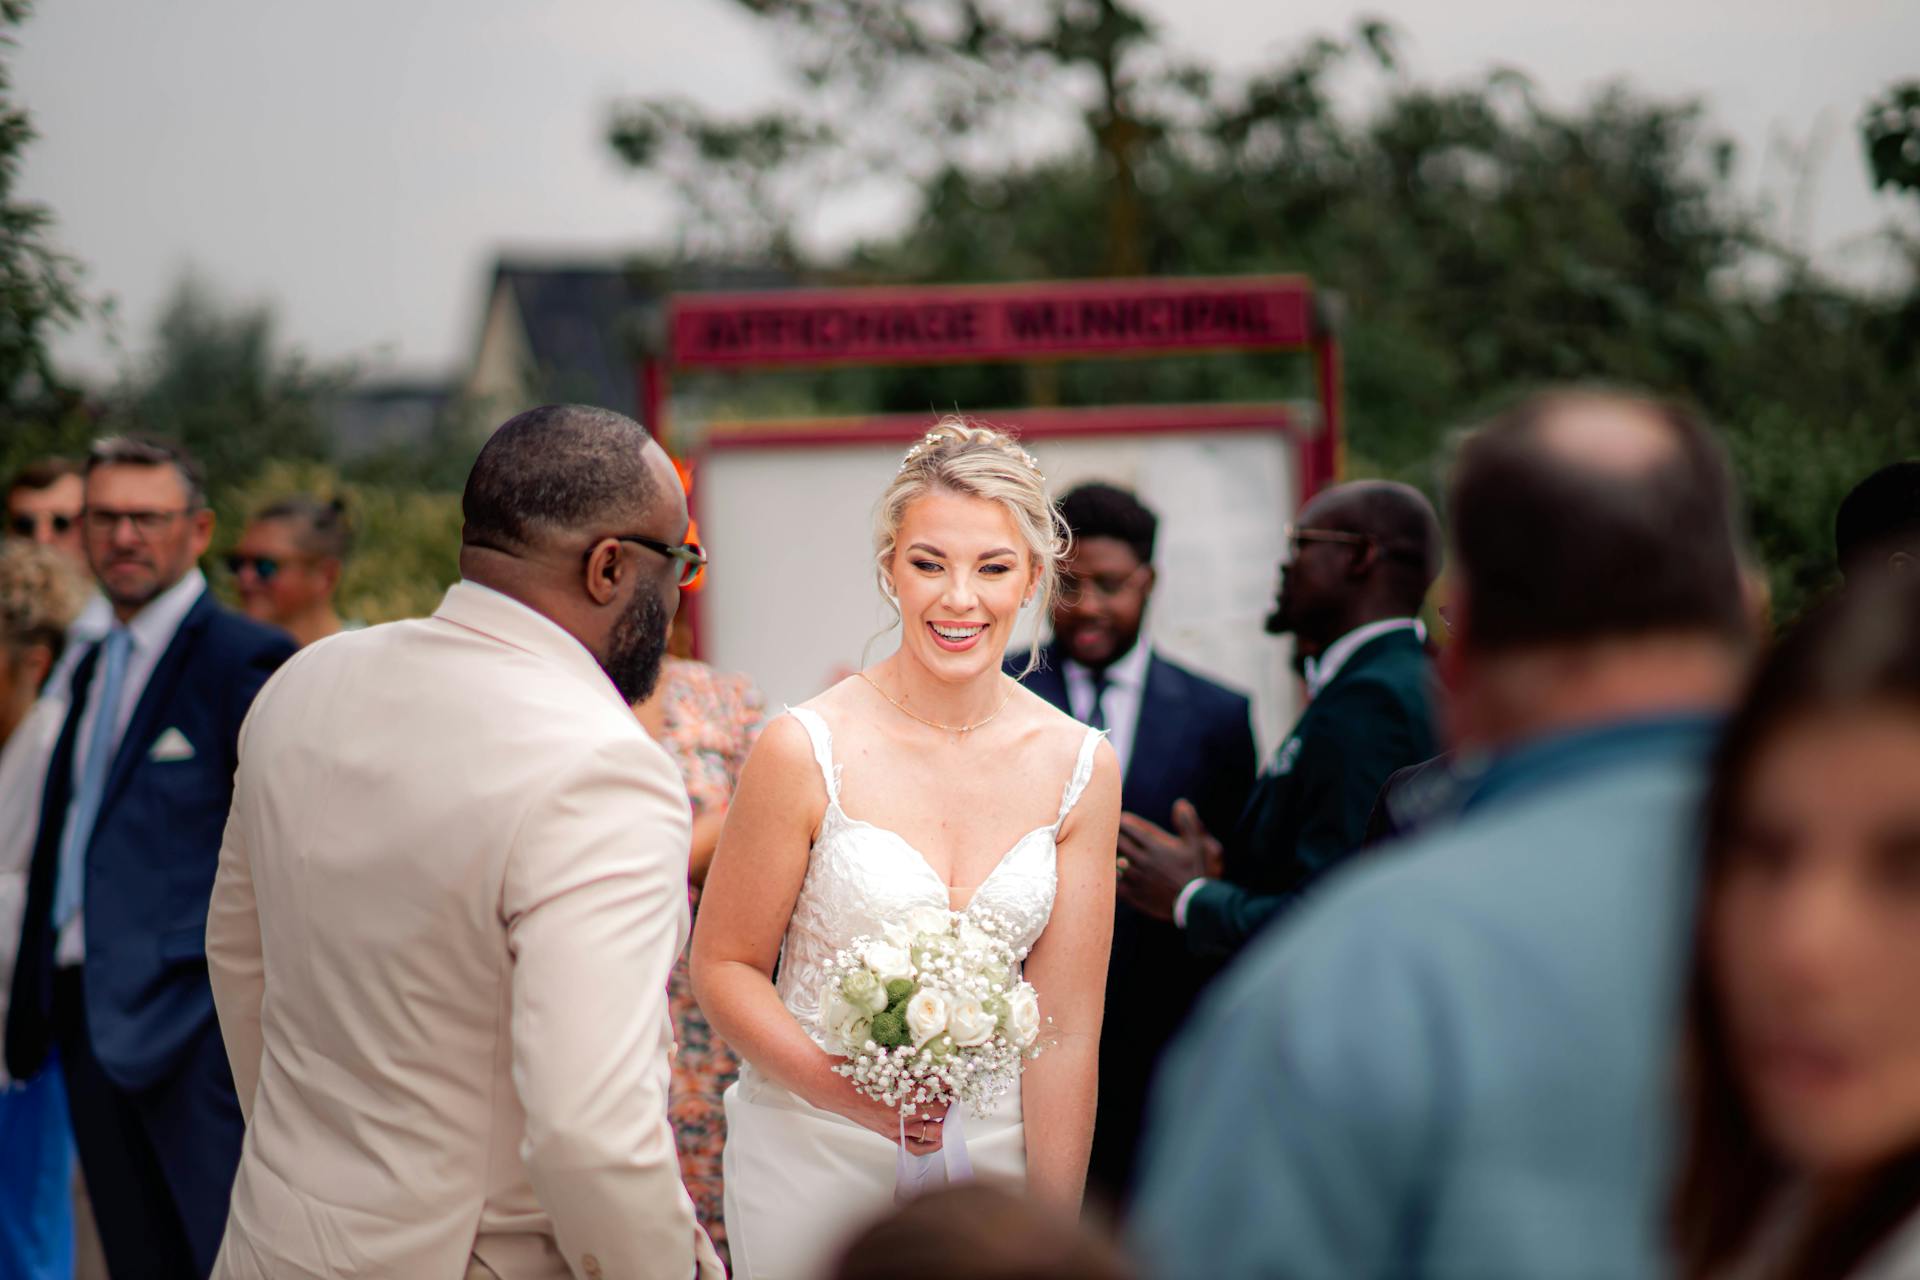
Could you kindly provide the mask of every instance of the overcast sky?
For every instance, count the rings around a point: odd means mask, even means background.
[[[15,54],[15,87],[41,134],[24,163],[21,191],[55,209],[58,242],[86,265],[89,294],[114,301],[115,319],[62,337],[56,351],[70,366],[101,375],[144,348],[159,304],[189,269],[230,299],[272,302],[286,338],[314,358],[352,357],[375,369],[449,373],[471,350],[492,257],[508,247],[569,257],[662,243],[671,232],[671,204],[620,166],[602,141],[610,104],[625,96],[681,94],[718,106],[763,106],[780,92],[777,64],[765,33],[723,0],[43,0]],[[1835,268],[1870,277],[1883,259],[1858,246],[1861,236],[1897,213],[1893,200],[1871,195],[1853,129],[1862,101],[1897,78],[1920,76],[1920,4],[1910,0],[1622,0],[1556,4],[1533,0],[1426,1],[1144,0],[1176,46],[1228,68],[1246,69],[1316,32],[1345,33],[1360,13],[1383,14],[1401,29],[1409,69],[1422,80],[1452,80],[1503,64],[1527,71],[1555,102],[1570,103],[1617,77],[1648,93],[1704,96],[1716,121],[1743,144],[1742,186],[1787,194],[1786,167],[1763,162],[1772,138],[1826,139],[1805,215],[1787,225]],[[886,219],[888,204],[854,202],[846,227]]]

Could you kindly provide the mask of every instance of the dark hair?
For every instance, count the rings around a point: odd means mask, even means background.
[[[352,550],[354,533],[346,514],[346,504],[338,497],[325,501],[302,494],[276,500],[259,509],[252,517],[252,521],[290,521],[299,525],[295,537],[302,549],[309,554],[344,562]]]
[[[529,410],[500,425],[482,449],[468,477],[462,499],[463,544],[513,552],[533,545],[549,532],[569,532],[631,518],[651,500],[655,484],[642,455],[651,438],[640,424],[611,410],[577,405],[550,405]]]
[[[1681,1162],[1670,1205],[1670,1230],[1683,1275],[1695,1280],[1722,1273],[1748,1249],[1793,1178],[1762,1135],[1735,1067],[1711,966],[1707,926],[1757,761],[1784,731],[1810,715],[1849,708],[1904,707],[1920,722],[1920,583],[1895,579],[1827,601],[1790,633],[1760,668],[1726,728],[1714,762],[1705,808],[1701,882],[1686,1007],[1686,1047],[1681,1091],[1686,1105]],[[1920,1205],[1920,1144],[1877,1170],[1847,1207],[1813,1220],[1788,1269],[1774,1274],[1811,1280],[1848,1275]]]
[[[40,491],[51,487],[59,481],[69,477],[82,477],[83,470],[80,464],[70,459],[58,457],[49,457],[29,462],[18,469],[9,480],[5,492],[9,496],[19,490]]]
[[[206,493],[204,473],[199,463],[180,445],[157,437],[142,435],[120,435],[98,439],[90,448],[85,466],[87,475],[104,466],[172,467],[179,476],[185,489],[189,510],[198,510],[206,505]]]
[[[1159,519],[1130,491],[1101,481],[1080,484],[1062,497],[1056,505],[1075,542],[1088,538],[1109,538],[1123,542],[1133,550],[1142,563],[1152,563]]]
[[[1707,632],[1739,639],[1748,629],[1736,535],[1736,494],[1724,454],[1708,428],[1690,412],[1672,403],[1620,392],[1577,390],[1535,394],[1468,435],[1457,453],[1447,498],[1457,566],[1465,581],[1470,632],[1477,646],[1496,649],[1675,632]],[[1640,415],[1663,430],[1673,445],[1669,456],[1635,467],[1612,467],[1582,460],[1547,437],[1563,412],[1596,408]]]
[[[922,1195],[897,1208],[856,1236],[846,1247],[831,1274],[834,1280],[892,1280],[905,1274],[928,1280],[1126,1280],[1134,1274],[1118,1249],[1065,1211],[991,1183],[968,1183]]]
[[[1837,561],[1843,573],[1851,571],[1871,556],[1905,548],[1920,555],[1920,461],[1908,460],[1884,466],[1858,483],[1845,497],[1836,512],[1834,535]]]

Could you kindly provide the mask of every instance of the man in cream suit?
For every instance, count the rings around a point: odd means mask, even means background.
[[[480,454],[465,486],[461,577],[433,617],[334,636],[303,650],[263,692],[242,734],[237,785],[208,922],[207,949],[219,1015],[248,1127],[217,1277],[718,1278],[722,1271],[681,1183],[666,1112],[671,1035],[664,984],[687,935],[688,802],[675,767],[628,710],[654,683],[681,580],[701,564],[672,464],[638,424],[606,410],[545,406],[503,424]]]

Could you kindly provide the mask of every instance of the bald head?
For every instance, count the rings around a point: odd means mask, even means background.
[[[640,424],[611,410],[577,405],[551,405],[524,412],[499,427],[484,446],[469,475],[463,496],[463,545],[515,554],[579,536],[626,531],[662,497],[662,475],[671,476],[671,463]]]
[[[1624,393],[1577,391],[1536,395],[1469,435],[1458,454],[1450,484],[1449,513],[1474,643],[1484,649],[1587,642],[1615,637],[1689,633],[1741,636],[1747,624],[1736,536],[1735,493],[1724,455],[1706,427],[1678,405]]]
[[[1378,572],[1386,597],[1382,604],[1396,615],[1417,615],[1441,569],[1443,540],[1440,523],[1431,504],[1419,490],[1404,484],[1385,481],[1357,481],[1330,488],[1305,507],[1299,522],[1302,527],[1318,527],[1356,534],[1371,539],[1378,556]]]
[[[670,459],[639,424],[613,411],[580,406],[545,406],[514,417],[495,432],[475,462],[463,494],[462,577],[515,598],[560,625],[593,654],[625,701],[642,700],[653,687],[678,599],[679,562],[665,551],[684,541],[690,520]]]

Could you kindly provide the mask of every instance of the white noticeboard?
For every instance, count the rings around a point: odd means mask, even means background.
[[[772,438],[763,446],[737,439],[704,455],[696,468],[698,519],[712,565],[699,602],[702,656],[720,669],[750,674],[775,712],[815,695],[840,675],[893,651],[898,637],[874,579],[872,512],[907,446],[896,441],[797,446]],[[1273,604],[1286,524],[1292,519],[1299,491],[1300,445],[1277,429],[1025,438],[1057,496],[1083,481],[1101,480],[1131,489],[1158,515],[1157,582],[1146,627],[1158,652],[1253,697],[1256,733],[1263,757],[1281,740],[1297,711],[1290,642],[1267,636],[1262,625]],[[1037,620],[1026,616],[1014,642],[1022,650]]]

